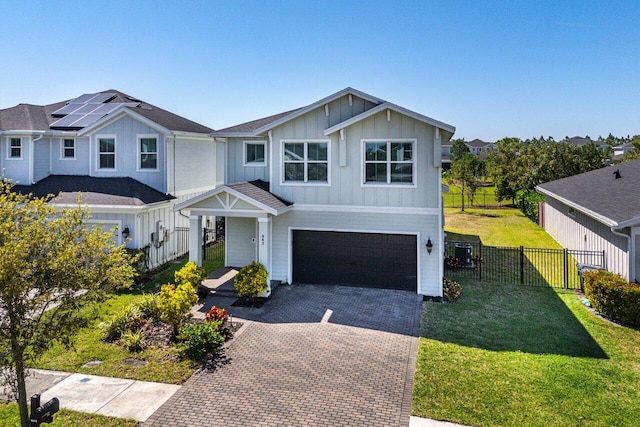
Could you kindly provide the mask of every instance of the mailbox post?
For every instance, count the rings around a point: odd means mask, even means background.
[[[53,398],[41,406],[40,403],[40,394],[35,394],[31,396],[30,419],[30,427],[39,427],[43,423],[49,423],[53,422],[53,415],[59,411],[59,399]]]

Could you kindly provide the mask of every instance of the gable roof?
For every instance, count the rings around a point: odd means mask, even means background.
[[[224,185],[202,194],[179,204],[174,207],[174,210],[188,209],[202,201],[226,192],[264,211],[273,215],[278,215],[287,211],[293,203],[279,197],[274,194],[269,192],[269,183],[259,180],[248,182],[242,182]]]
[[[609,166],[596,170],[539,185],[536,190],[594,218],[610,227],[620,228],[640,223],[640,204],[637,196],[640,192],[640,159],[613,166]],[[615,179],[616,169],[620,174],[621,178]]]
[[[495,144],[492,142],[486,142],[476,138],[476,139],[473,140],[465,143],[471,147],[481,148],[493,145]]]
[[[43,106],[27,104],[20,104],[14,107],[0,110],[0,130],[8,131],[12,130],[39,131],[46,131],[51,129],[51,125],[61,118],[52,116],[53,112],[65,106],[71,99]],[[131,106],[127,108],[152,121],[172,131],[209,134],[213,131],[212,129],[153,105],[116,90],[108,90],[97,93],[111,93],[115,96],[104,103],[138,103],[136,107]]]
[[[85,176],[51,175],[31,186],[21,185],[16,185],[11,189],[22,194],[32,194],[36,197],[44,197],[50,195],[57,195],[53,201],[57,204],[76,204],[80,195],[83,204],[91,205],[141,207],[152,204],[174,200],[174,196],[164,194],[130,177],[102,178]]]
[[[335,132],[354,123],[386,109],[390,109],[403,114],[432,125],[451,133],[451,136],[455,131],[455,127],[401,107],[352,88],[348,87],[344,89],[307,106],[238,125],[226,128],[213,132],[212,135],[218,137],[248,137],[260,135],[275,127],[301,116],[315,109],[342,97],[350,94],[373,103],[377,105],[376,106],[360,114],[333,126],[325,131],[325,135]]]

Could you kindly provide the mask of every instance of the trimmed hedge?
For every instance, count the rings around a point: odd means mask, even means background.
[[[608,271],[600,270],[585,272],[584,279],[584,284],[585,294],[594,309],[615,320],[627,325],[636,327],[640,326],[640,284],[627,282],[622,276]]]

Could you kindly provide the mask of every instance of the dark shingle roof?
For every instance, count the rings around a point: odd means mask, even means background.
[[[225,187],[232,189],[256,201],[273,209],[278,210],[291,206],[293,203],[279,197],[269,192],[269,183],[261,180],[257,180],[249,182],[242,182],[226,185]]]
[[[23,194],[31,193],[37,197],[43,197],[52,194],[61,196],[55,197],[55,203],[66,204],[76,204],[81,194],[82,203],[90,205],[131,206],[135,207],[172,200],[174,196],[164,194],[130,177],[103,178],[84,176],[52,175],[31,186],[19,185],[14,186],[13,190]]]
[[[215,132],[224,133],[230,132],[237,133],[248,133],[253,132],[258,129],[273,122],[294,112],[299,110],[300,108],[288,111],[274,115],[259,119],[237,125],[222,129]]]
[[[54,117],[50,114],[67,104],[71,100],[66,100],[52,104],[41,106],[26,104],[20,104],[14,107],[0,110],[0,130],[49,130],[51,124],[60,118]],[[107,103],[123,103],[136,102],[140,105],[136,107],[128,107],[133,111],[172,131],[178,131],[209,134],[212,129],[135,98],[116,90],[107,90],[98,93],[115,93],[115,97]]]
[[[481,147],[479,148],[485,147],[488,145],[494,144],[491,142],[486,142],[479,139],[475,139],[473,140],[466,143],[466,144],[470,146],[477,147]]]
[[[553,197],[563,199],[609,220],[617,225],[640,217],[640,204],[638,198],[640,191],[640,159],[565,178],[539,185],[538,189],[545,194],[549,194]],[[615,173],[617,169],[622,177],[616,180]]]

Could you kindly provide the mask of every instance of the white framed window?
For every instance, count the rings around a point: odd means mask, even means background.
[[[330,167],[329,161],[330,153],[330,140],[282,140],[282,178],[281,180],[283,184],[306,184],[329,185]]]
[[[158,171],[158,135],[152,134],[138,135],[138,170],[143,171]]]
[[[10,137],[9,140],[7,157],[10,159],[22,159],[22,146],[21,141],[22,141],[20,137]]]
[[[416,154],[416,139],[370,139],[368,140],[362,140],[363,162],[363,185],[370,186],[374,186],[378,185],[385,186],[395,185],[402,186],[416,186],[416,168],[415,164]]]
[[[76,142],[74,138],[63,138],[61,141],[61,159],[66,160],[76,159],[76,152],[75,148],[76,146]]]
[[[244,158],[243,166],[266,166],[266,141],[243,141],[243,160]]]
[[[116,139],[115,135],[96,135],[97,147],[97,154],[98,158],[97,161],[98,169],[107,170],[116,170]]]

